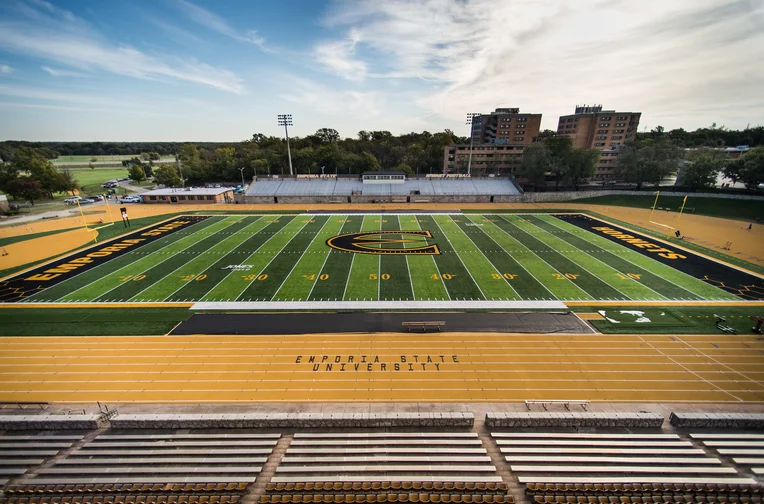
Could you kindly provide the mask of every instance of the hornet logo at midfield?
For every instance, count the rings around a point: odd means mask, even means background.
[[[427,244],[426,239],[432,237],[431,231],[422,230],[406,231],[398,230],[376,231],[358,232],[336,236],[327,240],[326,244],[335,249],[349,252],[380,255],[385,254],[424,254],[437,255],[441,252],[436,244]]]

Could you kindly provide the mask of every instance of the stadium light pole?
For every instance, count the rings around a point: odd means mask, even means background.
[[[239,168],[240,174],[241,172],[242,184],[242,188],[245,184],[244,179],[244,177],[243,173],[246,168],[247,167],[241,167],[243,168]]]
[[[289,164],[290,176],[294,176],[292,165],[290,146],[289,141],[288,130],[288,126],[293,126],[291,114],[278,114],[278,124],[285,127],[285,135],[287,144],[288,156]]]
[[[466,124],[470,126],[469,133],[470,131],[470,150],[468,160],[468,175],[472,176],[471,175],[471,162],[473,150],[474,141],[474,137],[472,127],[473,119],[476,117],[480,117],[481,113],[467,113],[467,119]]]

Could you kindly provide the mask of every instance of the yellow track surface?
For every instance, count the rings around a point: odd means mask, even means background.
[[[471,334],[415,334],[264,336],[59,337],[0,337],[0,401],[79,402],[196,402],[405,401],[444,402],[517,401],[529,399],[570,399],[635,402],[764,402],[764,342],[753,336],[707,335],[597,335]]]

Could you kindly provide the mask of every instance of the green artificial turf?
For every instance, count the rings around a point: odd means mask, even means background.
[[[160,335],[168,333],[174,326],[190,317],[192,312],[184,308],[143,308],[133,309],[111,308],[95,308],[91,309],[73,308],[2,308],[0,312],[0,336],[80,336],[103,335]]]

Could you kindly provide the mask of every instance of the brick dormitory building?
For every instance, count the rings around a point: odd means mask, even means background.
[[[494,112],[477,116],[472,119],[472,175],[507,175],[515,172],[521,161],[525,147],[538,140],[542,114],[520,113],[519,108],[497,108]],[[592,180],[603,181],[613,178],[616,158],[620,146],[635,139],[641,113],[635,112],[620,112],[613,110],[602,110],[602,105],[590,106],[576,106],[574,114],[560,117],[556,134],[572,137],[574,148],[595,148],[601,151],[600,160]],[[444,147],[444,173],[466,173],[471,144],[455,144]]]

